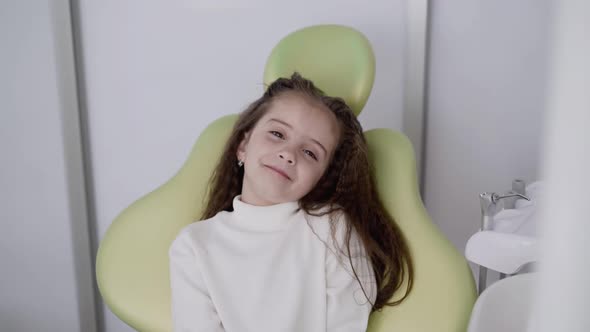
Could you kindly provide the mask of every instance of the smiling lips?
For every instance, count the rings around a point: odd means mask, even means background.
[[[271,166],[265,165],[265,166],[279,174],[288,180],[292,180],[291,179],[286,173],[279,169]]]

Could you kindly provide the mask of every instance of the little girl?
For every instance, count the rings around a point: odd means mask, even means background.
[[[342,99],[325,96],[312,82],[295,73],[290,79],[280,78],[270,85],[262,97],[254,102],[240,115],[210,182],[208,202],[201,221],[190,225],[182,230],[170,248],[170,259],[173,320],[176,331],[278,332],[365,331],[370,313],[387,305],[397,305],[409,294],[413,279],[412,264],[407,245],[399,229],[381,204],[377,194],[368,159],[367,146],[361,127],[355,116]],[[409,282],[405,294],[399,301],[388,302],[401,285],[405,277]]]

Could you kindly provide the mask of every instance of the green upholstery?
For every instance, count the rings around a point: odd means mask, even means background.
[[[414,287],[409,297],[399,306],[386,308],[381,312],[374,313],[371,317],[368,331],[373,332],[397,331],[412,332],[424,332],[428,331],[445,332],[466,331],[471,311],[476,299],[475,285],[471,271],[465,259],[431,221],[420,197],[413,148],[408,138],[400,133],[385,129],[376,129],[365,132],[369,147],[371,162],[374,168],[379,194],[387,210],[401,228],[408,241],[415,266]]]
[[[373,85],[375,73],[375,58],[369,42],[360,32],[348,27],[336,25],[320,25],[302,29],[285,37],[272,51],[267,62],[264,74],[264,81],[267,85],[281,77],[289,77],[296,71],[306,78],[310,79],[328,95],[342,97],[357,116],[361,112],[370,94]]]
[[[126,208],[111,224],[100,245],[97,257],[96,268],[97,282],[104,301],[115,315],[138,331],[172,331],[171,313],[168,248],[182,227],[196,220],[202,211],[205,186],[238,115],[231,115],[219,119],[207,127],[201,134],[193,148],[188,159],[180,170],[171,180]]]
[[[175,176],[166,183],[129,206],[114,220],[101,243],[97,258],[97,281],[104,301],[118,317],[139,331],[171,331],[171,322],[168,259],[168,248],[180,229],[197,219],[202,210],[205,196],[205,186],[238,115],[230,115],[219,119],[207,127],[199,137],[186,162]],[[446,332],[465,331],[476,295],[474,281],[466,261],[430,220],[419,195],[413,149],[410,142],[403,134],[384,129],[377,129],[366,132],[371,160],[375,169],[379,193],[386,207],[401,228],[408,240],[415,264],[415,282],[413,292],[403,304],[372,314],[368,331],[374,332],[391,331],[417,332],[428,331]],[[372,88],[374,73],[374,57],[368,41],[358,32],[350,28],[332,25],[311,27],[296,32],[283,39],[273,51],[267,63],[264,82],[271,82],[275,77],[288,76],[295,70],[314,81],[328,94],[343,96],[358,114],[364,106]],[[313,52],[303,52],[304,48],[312,48]]]

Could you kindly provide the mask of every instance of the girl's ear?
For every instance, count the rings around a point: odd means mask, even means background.
[[[237,159],[241,161],[244,161],[246,156],[246,152],[245,154],[246,149],[250,136],[251,132],[246,132],[244,135],[244,137],[240,143],[237,150]]]

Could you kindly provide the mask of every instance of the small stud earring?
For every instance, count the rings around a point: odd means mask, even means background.
[[[242,162],[244,161],[239,160],[238,163],[238,167],[242,167],[244,163]]]

